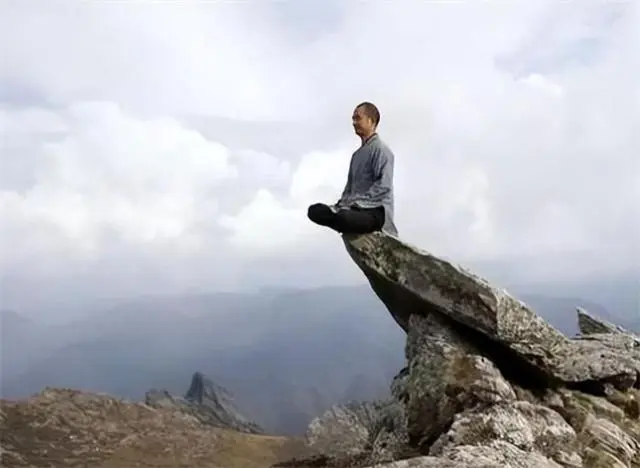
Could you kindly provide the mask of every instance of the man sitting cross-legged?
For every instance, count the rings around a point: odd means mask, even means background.
[[[361,146],[352,154],[346,185],[339,201],[332,206],[321,203],[312,204],[308,210],[308,218],[317,224],[331,228],[343,234],[363,234],[381,230],[397,236],[397,231],[393,219],[394,200],[393,187],[394,154],[380,138],[376,132],[380,117],[379,111],[373,103],[363,102],[355,108],[352,118],[355,133],[361,138]]]

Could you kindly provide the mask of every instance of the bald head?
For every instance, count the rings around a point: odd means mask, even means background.
[[[380,119],[380,113],[377,107],[373,103],[369,102],[361,102],[356,108],[361,110],[366,116],[372,120],[374,126],[378,126]]]
[[[352,122],[355,132],[363,141],[363,142],[376,132],[376,129],[380,119],[380,115],[376,106],[369,102],[362,102],[355,109],[352,116]]]

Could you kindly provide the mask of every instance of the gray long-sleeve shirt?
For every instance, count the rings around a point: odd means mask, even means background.
[[[341,197],[336,206],[341,207],[357,206],[363,208],[373,208],[383,206],[385,213],[385,220],[382,230],[397,237],[397,229],[394,222],[394,193],[393,186],[394,164],[394,154],[386,144],[380,139],[378,135],[374,134],[359,148],[352,155],[346,184]]]

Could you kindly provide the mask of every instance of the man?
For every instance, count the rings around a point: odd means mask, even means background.
[[[393,183],[394,161],[394,154],[378,136],[377,129],[380,119],[380,114],[376,106],[369,102],[363,102],[356,107],[352,116],[354,130],[361,140],[361,146],[352,154],[346,185],[338,202],[332,206],[320,203],[309,206],[308,218],[315,223],[335,230],[344,234],[363,234],[381,230],[396,236],[397,232],[393,219],[394,205]]]

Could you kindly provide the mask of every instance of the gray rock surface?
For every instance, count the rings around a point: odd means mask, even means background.
[[[170,408],[190,414],[198,418],[202,423],[221,428],[227,428],[247,433],[260,434],[264,432],[260,426],[247,418],[234,406],[232,397],[228,391],[210,380],[201,373],[197,372],[193,374],[191,384],[184,397],[176,396],[164,390],[151,389],[145,395],[145,403],[151,407],[162,408]]]
[[[354,403],[333,406],[320,417],[315,418],[310,424],[306,435],[308,446],[321,452],[330,452],[343,455],[351,455],[359,453],[367,448],[376,422],[379,406],[374,403],[365,402],[360,404]]]
[[[633,334],[624,328],[594,316],[581,307],[577,307],[576,309],[578,316],[578,326],[581,334],[585,335],[598,334],[618,333],[629,334]]]
[[[403,405],[394,400],[375,402],[353,402],[343,405],[335,405],[319,417],[314,419],[310,424],[306,436],[307,446],[320,453],[326,453],[336,457],[348,457],[366,454],[366,461],[373,463],[379,463],[393,460],[400,456],[407,446],[408,441],[405,411]]]
[[[406,365],[391,382],[392,401],[404,408],[403,415],[386,431],[389,436],[404,434],[394,440],[407,449],[396,446],[391,456],[395,459],[361,456],[368,451],[372,454],[371,433],[366,427],[376,420],[376,409],[366,412],[366,418],[351,416],[335,411],[313,422],[311,431],[327,453],[349,444],[346,440],[353,434],[350,457],[325,464],[297,464],[300,468],[313,466],[409,468],[413,467],[580,468],[640,468],[640,355],[637,336],[578,310],[581,336],[569,339],[548,324],[526,305],[463,268],[381,233],[344,238],[347,249],[391,314],[407,334],[405,351]]]
[[[410,372],[407,379],[407,393],[408,399],[406,403],[409,434],[414,444],[423,445],[439,435],[450,423],[454,415],[463,408],[483,404],[515,400],[515,393],[492,362],[482,356],[477,348],[466,341],[436,315],[423,316],[413,315],[409,320],[409,332],[407,337],[406,354]]]
[[[401,327],[408,332],[410,314],[426,315],[437,313],[482,335],[512,352],[514,356],[551,378],[563,383],[575,383],[595,381],[610,381],[622,389],[630,388],[638,383],[640,372],[640,360],[621,350],[601,346],[590,341],[568,338],[545,321],[525,304],[511,296],[507,291],[496,287],[462,267],[444,260],[383,233],[375,233],[367,235],[343,237],[348,253],[368,279],[374,291],[383,302]]]

